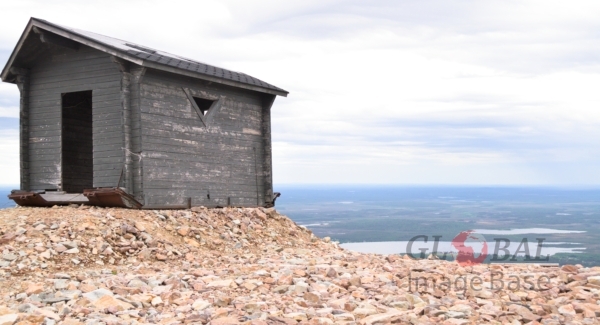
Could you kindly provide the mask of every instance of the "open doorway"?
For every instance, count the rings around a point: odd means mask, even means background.
[[[62,93],[62,190],[68,193],[81,193],[84,189],[93,188],[93,148],[92,125],[92,91],[78,91],[80,92]]]

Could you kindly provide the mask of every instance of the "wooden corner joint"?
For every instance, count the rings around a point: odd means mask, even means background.
[[[35,26],[33,28],[33,32],[39,35],[40,39],[42,43],[50,44],[71,49],[76,51],[79,50],[79,43],[70,39],[60,36],[51,32],[46,31]]]
[[[11,67],[9,71],[10,71],[10,73],[17,76],[26,77],[29,75],[29,69],[22,68],[16,67]]]
[[[130,66],[129,61],[127,61],[121,58],[119,58],[115,56],[111,56],[110,58],[112,62],[116,64],[121,72],[128,73],[130,72]]]

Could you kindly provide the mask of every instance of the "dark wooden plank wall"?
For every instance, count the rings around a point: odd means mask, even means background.
[[[121,75],[115,63],[111,62],[109,55],[82,45],[78,51],[64,49],[40,58],[35,66],[31,67],[30,76],[29,111],[29,125],[30,189],[34,190],[51,189],[58,189],[61,182],[61,93],[89,90],[93,90],[94,187],[116,186],[123,164],[123,146],[121,100],[120,91]]]
[[[28,69],[14,69],[17,73],[17,83],[20,93],[20,139],[20,189],[28,191],[30,190],[29,153],[29,96],[30,74]]]
[[[265,187],[265,162],[263,130],[263,96],[259,93],[213,84],[195,79],[152,70],[147,70],[140,89],[141,131],[143,154],[143,184],[146,203],[152,205],[185,203],[186,198],[191,197],[191,205],[217,206],[215,205],[252,206],[263,205],[265,201],[265,192],[273,190]],[[208,127],[204,126],[181,87],[188,88],[192,94],[210,98],[220,98],[220,108],[212,113]]]

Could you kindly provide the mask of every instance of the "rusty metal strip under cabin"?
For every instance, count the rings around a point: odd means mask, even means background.
[[[54,205],[50,202],[43,198],[40,193],[23,191],[12,191],[7,197],[12,200],[16,203],[21,206],[45,207]]]
[[[100,188],[96,189],[87,189],[83,191],[83,194],[79,193],[49,192],[38,192],[22,191],[16,190],[11,192],[8,197],[20,206],[43,207],[50,207],[56,205],[81,204],[104,207],[117,207],[138,209],[142,207],[142,204],[138,202],[135,198],[119,188]]]
[[[83,195],[89,200],[89,204],[94,206],[107,207],[118,207],[138,209],[142,208],[142,204],[140,203],[132,196],[119,188],[100,188],[96,189],[84,189]]]

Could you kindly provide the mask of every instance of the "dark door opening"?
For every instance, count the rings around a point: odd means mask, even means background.
[[[62,93],[62,190],[71,193],[82,193],[84,189],[93,188],[93,149],[92,126],[92,91],[79,91],[81,92]]]

